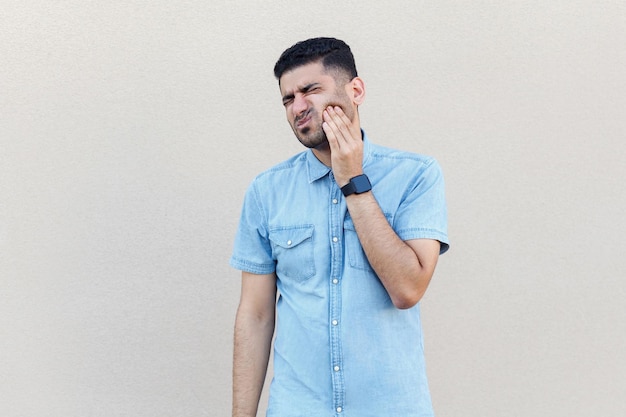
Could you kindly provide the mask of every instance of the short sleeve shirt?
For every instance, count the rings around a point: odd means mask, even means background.
[[[317,159],[311,150],[307,150],[257,176],[247,190],[230,264],[235,268],[255,274],[276,273],[278,290],[276,335],[274,345],[274,375],[271,386],[267,416],[286,417],[324,417],[333,416],[352,417],[383,416],[424,417],[433,415],[426,375],[419,305],[406,310],[396,309],[371,266],[361,246],[341,191],[335,181],[331,170]],[[433,239],[441,242],[441,254],[448,250],[447,221],[443,176],[439,164],[431,157],[395,150],[372,144],[364,133],[364,173],[369,177],[374,195],[389,224],[402,240]]]

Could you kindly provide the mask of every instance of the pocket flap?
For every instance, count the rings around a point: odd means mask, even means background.
[[[314,225],[305,225],[301,226],[295,226],[287,228],[283,228],[270,230],[270,239],[278,246],[288,249],[294,247],[312,237],[314,229]]]

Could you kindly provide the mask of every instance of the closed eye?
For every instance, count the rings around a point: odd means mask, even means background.
[[[322,87],[318,84],[310,84],[301,89],[301,92],[305,94],[310,93],[318,92],[321,88]]]
[[[298,89],[298,93],[303,94],[307,94],[316,93],[322,90],[322,86],[318,83],[312,83],[302,87]],[[287,106],[292,103],[295,98],[295,94],[288,94],[283,96],[282,100],[283,106]]]

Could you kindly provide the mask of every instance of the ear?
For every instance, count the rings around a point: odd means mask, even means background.
[[[346,84],[347,93],[349,97],[350,97],[354,104],[359,105],[364,101],[365,97],[365,86],[363,80],[359,77],[354,77],[350,82]]]

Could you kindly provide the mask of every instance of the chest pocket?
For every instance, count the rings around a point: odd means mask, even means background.
[[[352,219],[347,215],[344,221],[344,234],[347,258],[350,266],[354,268],[371,272],[374,272],[361,245],[354,225]],[[388,223],[392,225],[392,215],[386,214],[385,212],[385,216]]]
[[[314,250],[313,238],[314,238],[314,225],[299,225],[286,227],[274,228],[269,231],[269,239],[270,239],[274,258],[277,262],[276,267],[276,273],[281,278],[289,278],[301,282],[305,281],[315,275]]]

